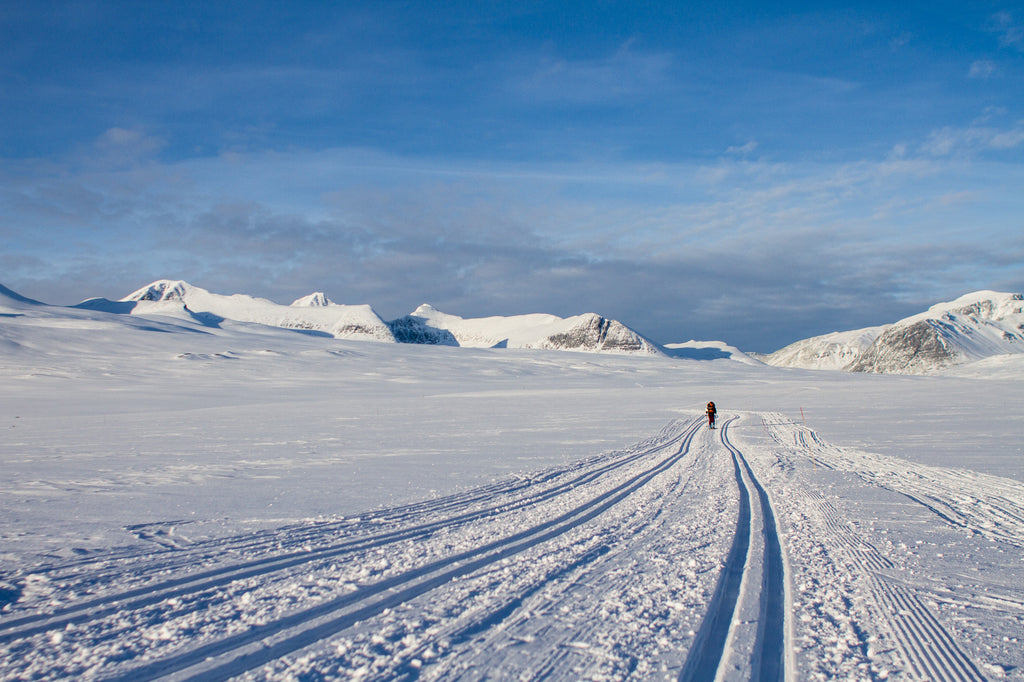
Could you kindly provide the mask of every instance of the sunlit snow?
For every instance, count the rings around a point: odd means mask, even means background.
[[[239,674],[244,679],[676,679],[720,675],[729,679],[1024,679],[1024,451],[1024,365],[1005,353],[928,376],[895,376],[778,368],[755,362],[725,344],[692,342],[652,355],[374,343],[230,319],[197,318],[169,300],[145,312],[45,306],[0,292],[0,453],[4,474],[0,487],[0,678],[219,679]],[[709,430],[700,416],[708,399],[718,404],[721,428]]]

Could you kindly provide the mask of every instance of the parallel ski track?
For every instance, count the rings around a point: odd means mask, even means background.
[[[761,576],[760,604],[756,638],[749,666],[750,679],[772,682],[785,679],[785,567],[773,511],[767,493],[756,477],[743,455],[729,440],[728,428],[738,417],[733,417],[723,423],[719,432],[720,440],[732,457],[740,504],[733,542],[708,609],[680,676],[684,682],[715,680],[726,656],[726,644],[735,622],[735,615],[743,581],[755,579],[750,574],[750,551],[752,526],[751,499],[756,496],[763,521],[763,541],[764,552]]]
[[[985,679],[973,662],[959,647],[954,639],[917,595],[918,588],[903,583],[891,574],[895,565],[871,544],[860,537],[846,524],[840,521],[834,508],[818,495],[808,495],[816,501],[816,506],[832,536],[853,562],[860,565],[863,573],[869,576],[871,590],[883,616],[894,636],[895,642],[907,663],[918,678],[938,682],[973,682]],[[812,431],[796,424],[788,423],[774,426],[785,426],[794,431],[794,442],[803,453],[817,463],[832,468],[825,460],[829,452],[836,448],[823,441]],[[902,494],[926,507],[947,522],[951,522],[947,516],[931,505],[901,491],[894,491]],[[786,439],[773,432],[776,441],[785,445]]]
[[[637,636],[633,625],[609,637],[605,626],[617,619],[604,608],[622,606],[636,586],[648,580],[651,573],[662,569],[637,564],[639,554],[673,555],[679,563],[712,545],[711,541],[689,542],[678,534],[678,506],[692,510],[707,491],[692,481],[698,470],[707,476],[714,467],[702,453],[689,457],[673,483],[659,483],[659,505],[644,505],[642,512],[603,528],[594,526],[596,546],[575,551],[581,545],[574,541],[569,560],[546,563],[551,568],[539,572],[485,609],[476,609],[469,619],[458,618],[447,627],[434,627],[429,642],[424,642],[416,652],[405,651],[404,658],[432,658],[433,642],[444,641],[447,649],[445,664],[432,672],[432,679],[633,679],[637,668],[647,662],[645,677],[666,663],[677,670],[685,652],[666,645],[652,647]],[[650,613],[643,626],[653,631],[676,624],[667,613]],[[374,678],[416,680],[418,673],[406,664]],[[645,608],[642,597],[628,607],[634,614]],[[552,553],[564,554],[568,548],[551,547]],[[529,655],[522,653],[524,644],[534,651]],[[603,642],[594,649],[583,642]],[[690,554],[675,551],[681,547],[689,547]],[[558,612],[566,616],[545,617]]]
[[[764,422],[765,428],[779,445],[789,448],[794,447],[818,466],[854,472],[869,483],[893,491],[928,509],[951,526],[1024,549],[1024,502],[1019,493],[994,477],[947,469],[939,471],[935,468],[908,464],[895,470],[890,467],[880,471],[856,460],[855,452],[831,444],[823,440],[810,428],[776,417],[771,423]],[[950,491],[956,491],[955,497],[950,496]],[[965,491],[976,491],[968,496]]]
[[[192,566],[206,559],[221,558],[227,553],[254,553],[281,546],[283,540],[289,546],[299,546],[312,541],[319,541],[333,533],[351,533],[367,527],[400,525],[408,520],[419,523],[424,516],[456,511],[502,496],[506,496],[538,486],[586,466],[594,461],[577,463],[572,469],[554,469],[532,479],[516,478],[440,498],[382,510],[365,512],[353,519],[345,518],[313,524],[298,524],[257,531],[233,537],[191,542],[175,547],[164,546],[160,549],[140,552],[135,548],[111,551],[101,556],[84,558],[36,568],[33,572],[55,579],[71,579],[84,573],[90,581],[98,582],[108,575],[122,576],[128,564],[142,563],[146,569],[149,561],[159,561],[161,570],[172,570],[178,567]],[[133,532],[139,527],[125,529]]]
[[[888,612],[890,622],[897,635],[897,643],[909,663],[920,678],[940,682],[977,682],[985,679],[973,663],[959,648],[954,640],[925,605],[919,599],[912,588],[906,587],[879,575],[873,575],[872,584],[876,597]]]
[[[448,582],[551,540],[595,518],[625,499],[680,461],[688,452],[692,439],[700,426],[696,422],[671,442],[680,444],[674,452],[657,463],[614,487],[561,515],[515,534],[395,576],[268,624],[138,668],[108,679],[134,682],[154,679],[178,672],[184,672],[182,679],[201,681],[226,679],[270,662],[342,631],[357,623],[424,594]]]
[[[290,546],[299,546],[309,541],[320,541],[332,532],[351,532],[363,527],[399,525],[407,521],[420,522],[423,516],[451,512],[530,489],[592,465],[610,462],[612,467],[622,453],[614,453],[576,462],[570,467],[552,469],[528,478],[518,477],[435,499],[379,510],[364,512],[354,519],[346,518],[314,524],[304,523],[253,532],[231,538],[220,538],[187,543],[176,547],[163,546],[158,550],[140,552],[135,547],[109,551],[100,556],[90,556],[34,568],[32,572],[56,579],[73,578],[87,571],[89,580],[98,581],[108,574],[122,577],[128,562],[147,562],[155,559],[161,561],[161,570],[173,569],[177,566],[190,566],[205,558],[222,558],[226,552],[256,552],[269,547],[279,547],[284,537]],[[620,463],[625,464],[674,442],[655,437],[636,445],[643,451],[630,453]],[[125,528],[132,532],[145,526]],[[182,521],[178,525],[187,526],[190,522]],[[161,527],[176,524],[164,522]]]
[[[672,437],[646,444],[644,448],[606,463],[597,458],[589,463],[599,465],[538,493],[507,503],[489,506],[435,521],[310,551],[296,552],[219,568],[85,602],[54,613],[22,617],[0,625],[0,642],[13,641],[70,624],[81,625],[115,613],[137,609],[180,595],[208,591],[246,577],[265,576],[318,560],[427,535],[444,528],[453,528],[488,515],[499,514],[540,503],[678,444],[671,454],[605,492],[559,516],[518,533],[386,579],[317,606],[252,629],[108,678],[118,680],[149,680],[181,672],[185,679],[210,680],[236,675],[314,643],[371,616],[430,591],[444,583],[552,539],[604,513],[684,458],[701,423],[696,419]],[[544,477],[549,481],[573,472],[569,468]],[[488,499],[488,494],[468,496],[477,501]]]
[[[80,602],[53,612],[27,615],[0,623],[0,644],[72,624],[76,626],[119,612],[141,608],[175,597],[195,595],[197,591],[216,589],[237,580],[266,575],[408,540],[427,537],[440,530],[456,528],[493,515],[506,513],[542,503],[577,487],[593,481],[691,437],[698,423],[697,419],[672,437],[644,443],[638,451],[606,461],[599,458],[585,464],[599,465],[549,487],[509,502],[508,495],[556,480],[579,469],[556,469],[530,481],[517,480],[506,485],[486,486],[484,493],[479,490],[437,501],[437,505],[425,503],[403,507],[397,521],[409,520],[420,521],[414,525],[379,534],[349,539],[312,549],[304,545],[312,540],[319,540],[335,531],[352,530],[341,524],[324,524],[261,534],[265,541],[236,543],[231,539],[214,548],[220,553],[264,550],[279,547],[283,539],[289,547],[300,547],[286,553],[209,569]],[[196,563],[201,559],[187,551],[161,550],[150,555],[158,559],[171,558],[172,564],[161,561],[149,567],[149,572],[166,574],[178,567]],[[454,509],[456,514],[423,524],[422,516],[428,513],[435,516]],[[95,582],[107,577],[85,573],[85,579]],[[489,502],[485,507],[462,511],[468,506]],[[124,574],[125,567],[118,573],[115,565],[113,577]],[[494,505],[495,498],[507,500]]]

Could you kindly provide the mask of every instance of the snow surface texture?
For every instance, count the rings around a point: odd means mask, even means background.
[[[596,679],[1024,679],[1024,465],[1024,381],[1002,362],[986,380],[785,370],[724,359],[362,343],[225,320],[216,325],[189,317],[150,317],[44,306],[0,291],[0,414],[7,437],[0,442],[0,678],[7,679]],[[709,398],[720,406],[720,429],[708,430],[699,413]]]
[[[954,301],[933,306],[928,311],[905,319],[891,325],[829,334],[797,342],[762,358],[769,364],[782,367],[797,367],[813,369],[840,369],[848,371],[903,374],[923,374],[1003,355],[1018,355],[1024,353],[1024,295],[982,291],[961,297]]]

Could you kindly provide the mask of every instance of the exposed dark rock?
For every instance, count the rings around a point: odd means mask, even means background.
[[[914,373],[915,369],[931,369],[955,364],[957,357],[950,350],[943,334],[944,328],[941,322],[934,320],[924,320],[905,326],[891,328],[882,333],[867,351],[851,365],[850,371],[859,372],[888,373]]]
[[[542,342],[541,347],[547,348],[571,350],[597,350],[630,353],[643,352],[654,352],[653,346],[641,336],[615,320],[611,320],[595,314],[586,316],[582,323],[571,330],[550,336]]]
[[[421,318],[409,315],[386,323],[390,329],[396,341],[400,343],[434,345],[460,346],[453,334],[449,330],[428,326]]]

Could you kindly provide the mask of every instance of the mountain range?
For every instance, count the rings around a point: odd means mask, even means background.
[[[369,305],[337,305],[320,291],[285,305],[246,295],[218,295],[180,280],[158,280],[117,301],[95,297],[70,308],[47,306],[0,286],[0,305],[46,309],[50,315],[59,310],[125,315],[138,320],[174,319],[199,327],[218,327],[227,322],[284,328],[311,335],[349,340],[488,348],[542,349],[625,354],[656,355],[705,360],[726,359],[755,364],[761,362],[778,367],[875,373],[926,374],[999,358],[1024,361],[1024,295],[980,290],[891,324],[802,339],[770,354],[745,353],[719,341],[698,341],[660,346],[622,323],[591,312],[566,318],[545,314],[467,318],[444,313],[425,303],[406,316],[385,322]]]
[[[254,323],[303,331],[343,339],[472,347],[490,347],[565,350],[653,355],[661,352],[655,344],[619,322],[591,313],[565,318],[543,314],[467,319],[443,313],[426,304],[405,316],[386,323],[369,305],[343,305],[332,302],[320,291],[285,305],[246,295],[219,295],[181,281],[159,280],[118,301],[91,299],[79,304],[78,308],[136,315],[160,315],[190,319],[206,325],[215,325],[224,320]]]

